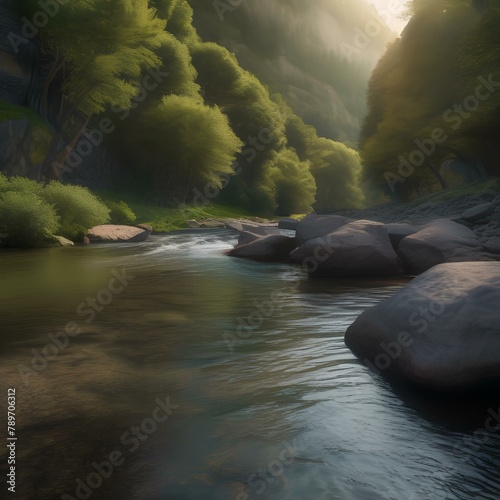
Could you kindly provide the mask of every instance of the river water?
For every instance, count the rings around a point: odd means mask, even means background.
[[[357,282],[308,279],[301,269],[286,265],[262,264],[226,257],[223,252],[235,244],[235,232],[214,230],[153,236],[142,244],[8,252],[0,253],[0,379],[2,400],[0,470],[5,479],[7,457],[4,437],[7,389],[16,388],[16,494],[9,493],[4,478],[0,487],[0,498],[43,499],[75,498],[141,500],[356,499],[500,499],[500,432],[484,429],[491,414],[498,415],[500,400],[446,398],[390,385],[353,356],[342,341],[346,329],[362,311],[395,293],[405,282]]]

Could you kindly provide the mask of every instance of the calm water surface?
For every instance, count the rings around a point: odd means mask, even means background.
[[[73,498],[150,500],[347,499],[500,499],[500,432],[480,432],[490,414],[499,412],[500,401],[462,400],[426,396],[392,386],[368,370],[343,344],[345,330],[363,310],[394,294],[404,282],[369,283],[309,280],[300,269],[282,265],[259,264],[225,257],[222,252],[234,245],[235,233],[220,231],[155,236],[143,244],[0,253],[0,389],[3,402],[9,387],[17,388],[17,494],[7,494],[7,484],[0,484],[0,498],[43,499]],[[3,440],[0,455],[1,474],[4,479],[7,459]],[[66,340],[61,331],[78,327],[79,334]],[[6,416],[2,402],[1,428],[5,430]],[[109,466],[110,453],[116,463]]]

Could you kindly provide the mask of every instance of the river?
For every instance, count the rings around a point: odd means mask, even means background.
[[[226,257],[222,252],[234,245],[236,234],[223,229],[156,236],[141,244],[1,252],[0,256],[1,400],[6,401],[8,388],[16,388],[16,493],[3,496],[8,484],[0,484],[0,497],[26,499],[221,500],[275,499],[279,500],[500,499],[500,432],[483,430],[491,414],[498,414],[500,401],[422,394],[408,388],[393,386],[371,371],[346,348],[342,339],[346,329],[362,311],[395,293],[405,282],[310,280],[300,268],[277,264],[263,264]],[[4,479],[8,457],[3,439],[0,455],[0,471]],[[1,405],[2,440],[6,426],[6,405]]]

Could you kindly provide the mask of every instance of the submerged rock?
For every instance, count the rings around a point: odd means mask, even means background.
[[[387,230],[383,224],[370,221],[355,221],[345,225],[323,237],[314,238],[307,241],[291,253],[290,257],[293,262],[302,264],[312,276],[377,276],[392,277],[402,274],[402,270],[389,238]]]
[[[500,381],[500,262],[472,262],[468,263],[448,263],[437,266],[419,276],[394,296],[365,311],[348,329],[345,336],[345,342],[350,349],[375,371],[405,379],[431,389],[461,390],[477,385]]]
[[[145,241],[148,237],[150,233],[148,230],[134,226],[116,225],[100,225],[89,229],[86,235],[91,243],[132,243]]]

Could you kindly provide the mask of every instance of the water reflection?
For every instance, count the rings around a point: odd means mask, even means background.
[[[11,386],[18,387],[18,498],[56,499],[65,493],[77,498],[77,478],[84,482],[116,450],[124,460],[98,488],[91,488],[91,499],[233,499],[266,498],[289,499],[342,499],[499,498],[499,433],[491,433],[482,441],[467,441],[484,422],[496,401],[443,401],[390,386],[360,363],[343,344],[344,331],[364,309],[393,294],[404,282],[388,283],[308,280],[300,269],[278,264],[265,265],[224,257],[223,250],[233,246],[233,234],[215,231],[201,234],[183,234],[160,237],[136,246],[107,246],[27,252],[8,252],[0,255],[1,381],[3,394]],[[40,353],[49,340],[48,334],[57,332],[72,320],[82,329],[45,368],[29,376],[27,386],[18,372],[20,364],[32,368],[33,349]],[[124,270],[135,278],[87,324],[76,308],[108,285],[112,270]],[[149,435],[140,430],[135,442],[122,438],[125,433],[147,421],[146,430],[152,430],[157,399],[167,399],[179,407]],[[280,293],[280,305],[241,339],[237,329],[275,293]],[[227,336],[236,337],[238,342],[229,350]]]

